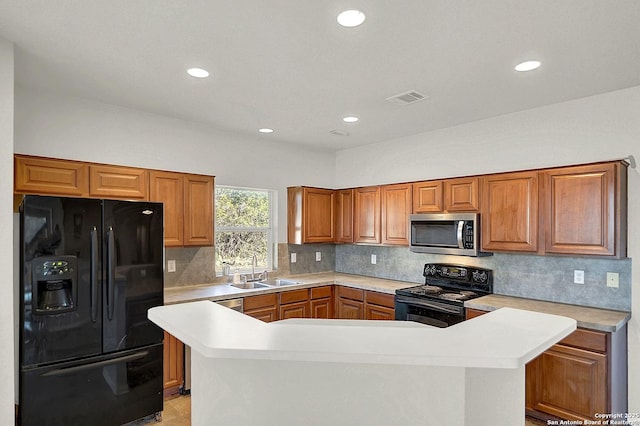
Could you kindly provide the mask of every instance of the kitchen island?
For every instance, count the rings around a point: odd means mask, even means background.
[[[210,302],[201,301],[154,308],[148,314],[151,320],[192,348],[192,424],[283,425],[346,425],[357,424],[380,425],[396,424],[413,425],[524,425],[524,367],[527,362],[575,330],[577,321],[564,317],[506,308],[497,310],[474,320],[441,329],[410,322],[300,319],[266,323]]]

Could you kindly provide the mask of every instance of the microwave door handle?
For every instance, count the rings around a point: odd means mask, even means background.
[[[461,220],[462,221],[458,221],[457,230],[457,238],[458,248],[463,249],[464,249],[463,233],[465,221]]]

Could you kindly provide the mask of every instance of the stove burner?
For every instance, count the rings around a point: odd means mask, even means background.
[[[442,291],[442,288],[434,285],[427,285],[429,284],[422,286],[421,285],[420,290],[421,292],[427,294],[434,294],[438,293]]]
[[[458,293],[444,293],[440,295],[440,298],[447,300],[464,300],[468,298],[469,296],[464,294]]]

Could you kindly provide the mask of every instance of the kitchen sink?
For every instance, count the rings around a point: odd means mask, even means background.
[[[300,282],[290,280],[282,279],[267,279],[269,280],[264,280],[259,282],[259,284],[264,284],[264,285],[273,287],[276,286],[284,286],[291,285],[300,284]]]
[[[268,288],[269,286],[265,284],[257,282],[246,282],[248,283],[244,283],[230,284],[230,286],[235,287],[241,289],[253,289],[264,288]]]

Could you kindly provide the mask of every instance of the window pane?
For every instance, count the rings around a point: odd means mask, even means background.
[[[221,227],[233,227],[268,228],[270,223],[269,220],[269,197],[267,191],[249,190],[230,188],[219,188],[216,188],[216,226]]]
[[[268,248],[267,232],[218,231],[216,235],[215,248],[216,246],[216,270],[223,271],[223,263],[231,264],[231,273],[237,268],[246,270],[251,268],[253,255],[255,254],[257,258],[257,270],[261,271],[267,268]]]

